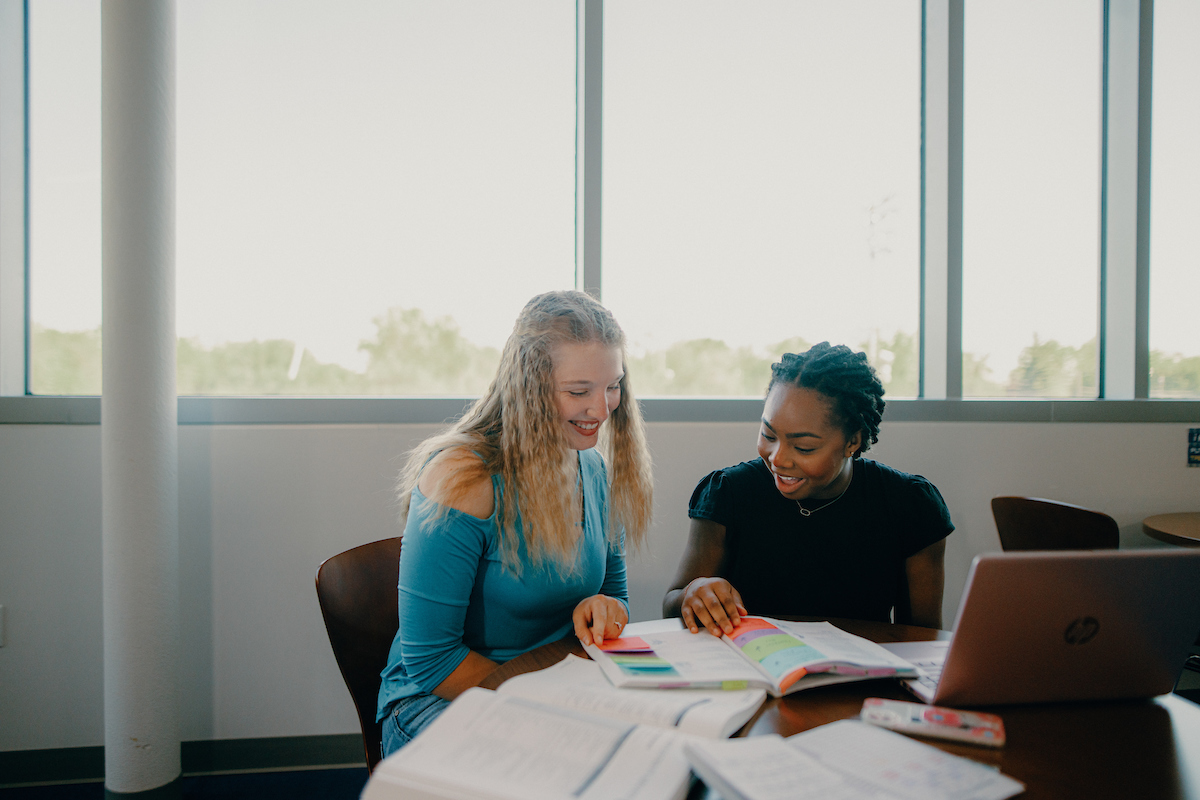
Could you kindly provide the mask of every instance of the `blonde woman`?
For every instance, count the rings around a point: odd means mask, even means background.
[[[629,617],[624,554],[626,542],[640,543],[649,524],[652,491],[650,465],[639,409],[629,389],[624,367],[624,335],[609,311],[583,292],[567,291],[538,295],[524,307],[503,350],[498,372],[488,391],[450,430],[427,440],[410,455],[399,485],[407,516],[399,573],[399,627],[380,688],[378,718],[383,724],[383,756],[401,748],[463,691],[480,683],[500,663],[573,632],[585,643],[618,637]]]

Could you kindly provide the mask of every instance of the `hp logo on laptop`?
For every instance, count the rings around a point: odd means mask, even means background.
[[[1093,617],[1087,616],[1074,619],[1064,632],[1064,638],[1067,643],[1073,645],[1084,645],[1091,641],[1097,634],[1100,626],[1098,620]]]

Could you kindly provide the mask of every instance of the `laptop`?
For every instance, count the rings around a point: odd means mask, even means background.
[[[1200,627],[1200,549],[1175,548],[1119,551],[1034,551],[981,554],[970,567],[952,638],[948,641],[887,643],[882,646],[917,666],[919,678],[904,680],[908,689],[929,704],[969,706],[1150,697],[1172,691]]]

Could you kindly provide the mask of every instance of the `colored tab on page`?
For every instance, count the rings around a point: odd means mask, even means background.
[[[777,626],[761,618],[755,617],[743,617],[738,624],[729,635],[730,638],[736,639],[739,635],[747,633],[755,630],[768,629],[778,630]]]
[[[803,668],[797,668],[796,670],[782,677],[779,682],[780,691],[784,692],[802,678],[809,673]]]
[[[653,653],[652,648],[640,637],[622,637],[603,641],[598,647],[602,651],[610,653]]]
[[[616,655],[611,657],[612,661],[626,674],[652,674],[660,676],[674,675],[678,674],[670,663],[656,656],[650,655]]]
[[[780,651],[802,648],[806,656],[811,653],[820,654],[811,647],[791,636],[786,634],[779,633],[774,635],[757,637],[741,645],[741,650],[751,659],[761,662],[771,655]]]

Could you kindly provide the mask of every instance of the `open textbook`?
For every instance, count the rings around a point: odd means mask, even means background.
[[[762,617],[745,616],[730,635],[715,637],[702,630],[694,635],[676,619],[629,624],[620,638],[584,647],[615,686],[626,688],[730,688],[761,687],[774,696],[823,685],[881,677],[914,677],[917,673],[913,665],[873,642],[844,631],[827,622],[791,622]]]
[[[726,736],[746,722],[766,699],[763,690],[674,692],[615,689],[593,663],[570,655],[556,666],[509,679],[496,692],[473,688],[456,699],[445,712],[409,744],[379,764],[361,795],[364,800],[538,800],[593,799],[666,800],[685,797],[692,775],[682,749],[685,742]]]
[[[684,748],[695,773],[726,800],[1002,800],[1024,792],[1024,785],[992,768],[856,720],[841,720],[786,738],[774,735],[724,741],[692,740]]]
[[[498,693],[572,710],[665,728],[674,728],[689,734],[710,738],[724,738],[730,736],[752,717],[765,700],[765,690],[749,688],[740,691],[698,690],[685,693],[653,690],[628,691],[614,687],[604,675],[596,662],[569,655],[555,666],[510,678],[498,688]]]

